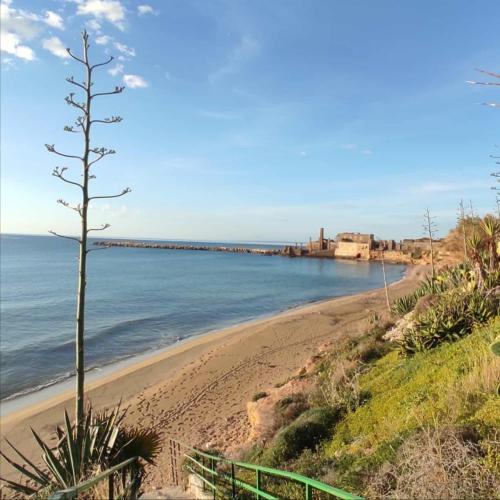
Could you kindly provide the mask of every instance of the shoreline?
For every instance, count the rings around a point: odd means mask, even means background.
[[[135,354],[89,369],[85,375],[86,390],[99,386],[100,381],[110,376],[120,376],[121,372],[129,373],[129,369],[136,365],[140,367],[143,363],[147,363],[149,358],[160,359],[164,356],[168,356],[169,351],[188,343],[204,337],[221,333],[234,328],[242,328],[249,327],[257,323],[278,317],[289,312],[298,312],[302,309],[311,306],[328,302],[346,297],[352,297],[379,289],[369,289],[361,292],[311,300],[297,305],[292,305],[277,311],[256,316],[227,326],[221,325],[211,329],[193,334],[162,347]],[[14,394],[0,400],[0,426],[10,416],[39,405],[41,400],[55,400],[65,396],[68,400],[73,394],[73,385],[75,381],[75,376],[71,375],[61,380],[50,381],[43,385],[28,389],[23,393]],[[401,278],[389,284],[389,288],[403,281],[410,274],[412,266],[408,265],[402,274]]]
[[[359,335],[366,327],[370,314],[383,312],[385,305],[384,288],[351,295],[317,301],[262,318],[207,333],[176,344],[141,361],[100,377],[86,385],[86,394],[96,410],[114,406],[122,399],[124,407],[128,407],[127,424],[155,428],[162,431],[165,440],[171,436],[199,446],[214,442],[222,451],[246,441],[250,431],[246,404],[256,392],[270,387],[294,375],[317,350],[320,345]],[[1,419],[1,437],[6,437],[30,459],[39,460],[38,450],[28,430],[30,425],[45,438],[52,433],[55,425],[61,423],[64,407],[72,417],[75,393],[70,389],[64,393],[11,413]],[[392,299],[411,292],[425,273],[425,268],[409,266],[402,279],[390,285]],[[168,450],[159,457],[159,467],[152,472],[151,484],[161,484],[167,471]],[[0,467],[7,478],[13,477],[9,466],[2,460]]]

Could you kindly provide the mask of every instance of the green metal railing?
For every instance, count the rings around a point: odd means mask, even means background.
[[[170,440],[172,479],[178,484],[178,471],[181,458],[184,462],[184,468],[201,480],[204,489],[212,492],[215,499],[218,495],[227,498],[240,498],[238,491],[242,490],[253,495],[258,499],[275,500],[284,498],[265,490],[264,483],[269,479],[281,479],[298,486],[302,491],[302,497],[306,500],[313,500],[314,492],[320,492],[328,496],[345,500],[358,500],[363,498],[358,496],[296,473],[271,468],[227,459],[209,454],[174,440]],[[254,480],[253,484],[237,476],[237,472],[243,473],[248,476],[249,473],[254,474]]]
[[[107,479],[108,483],[107,488],[107,494],[105,498],[113,500],[115,496],[115,474],[120,472],[122,476],[123,486],[125,483],[126,473],[130,471],[133,476],[133,470],[138,460],[138,457],[133,457],[115,466],[110,468],[96,476],[73,487],[55,492],[48,500],[69,500],[76,499],[79,494],[90,490],[97,486],[103,480]],[[130,481],[133,481],[132,476]]]

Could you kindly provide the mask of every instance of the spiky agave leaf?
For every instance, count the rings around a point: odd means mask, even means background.
[[[36,490],[27,485],[24,485],[4,478],[0,477],[0,480],[6,483],[10,489],[19,493],[30,496],[36,494],[38,490]]]
[[[136,427],[124,427],[120,429],[116,447],[118,451],[115,457],[115,461],[120,462],[128,459],[137,456],[152,465],[155,465],[155,460],[161,450],[163,439],[162,434],[154,429],[144,429]]]
[[[48,484],[50,480],[49,476],[42,470],[38,467],[23,454],[5,437],[4,438],[5,442],[9,445],[20,458],[31,467],[40,478],[40,479]],[[4,454],[0,450],[0,454],[5,458],[9,460]]]
[[[17,463],[12,460],[6,455],[0,451],[0,455],[13,467],[17,470],[23,475],[30,479],[41,486],[44,487],[50,484],[50,480],[46,480],[31,471],[24,466]]]
[[[30,428],[32,433],[43,452],[42,458],[48,467],[50,471],[61,485],[65,488],[69,487],[68,474],[63,465],[60,461],[54,454],[49,447],[32,428]]]

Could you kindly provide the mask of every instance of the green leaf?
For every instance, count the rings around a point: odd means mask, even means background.
[[[66,476],[66,472],[64,468],[49,448],[32,428],[31,429],[32,433],[34,436],[37,442],[42,449],[44,453],[43,457],[45,462],[49,467],[51,471],[63,487],[65,488],[69,487]]]
[[[80,472],[79,463],[79,459],[77,451],[77,445],[74,441],[73,429],[71,424],[66,410],[65,409],[64,414],[66,430],[66,440],[68,447],[68,451],[73,479],[74,484],[77,484],[80,478],[80,474],[76,472]]]
[[[26,495],[33,495],[37,493],[37,490],[34,489],[26,485],[23,485],[7,479],[0,477],[0,480],[3,481],[8,484],[10,488],[17,492],[22,493]]]
[[[47,475],[39,468],[19,451],[8,439],[4,437],[5,442],[16,452],[21,459],[34,469],[35,472],[39,475],[41,479],[45,480],[48,484],[50,481],[50,479],[48,475]]]
[[[44,480],[37,475],[33,473],[26,468],[17,463],[12,460],[2,452],[0,450],[0,456],[4,457],[4,458],[8,463],[22,474],[44,487],[51,483],[49,482]]]

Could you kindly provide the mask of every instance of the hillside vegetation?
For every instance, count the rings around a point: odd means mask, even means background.
[[[491,346],[500,334],[500,276],[495,246],[484,232],[480,238],[468,242],[469,259],[428,279],[412,294],[397,301],[390,316],[372,318],[372,325],[366,333],[331,350],[308,376],[314,378],[315,390],[309,394],[297,394],[277,403],[275,409],[278,431],[266,444],[257,445],[245,455],[247,460],[266,465],[289,469],[370,498],[500,498],[500,456],[499,440],[500,418],[500,359]],[[494,219],[495,231],[493,238],[498,238],[498,220]],[[293,498],[294,491],[282,491],[283,496]]]

